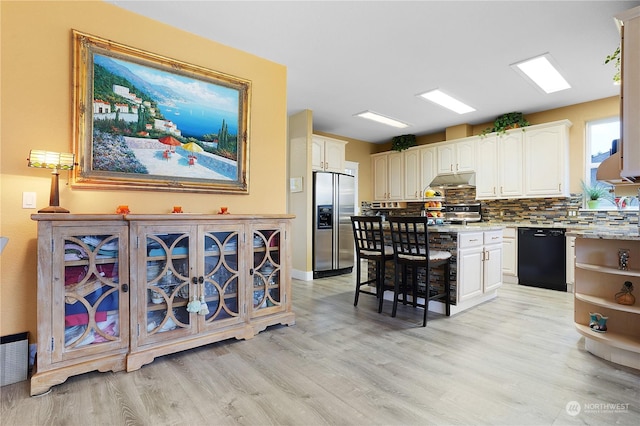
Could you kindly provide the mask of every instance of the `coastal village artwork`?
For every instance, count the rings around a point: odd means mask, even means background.
[[[87,141],[84,169],[85,177],[126,182],[143,182],[145,187],[165,184],[178,188],[210,183],[227,184],[246,187],[245,172],[247,89],[245,85],[225,84],[206,74],[202,76],[189,70],[187,64],[168,68],[164,62],[140,60],[136,55],[129,57],[113,51],[113,43],[107,51],[97,48],[87,50],[91,57],[85,77],[85,102],[92,105],[85,109],[91,116],[84,119],[86,127],[84,137]]]

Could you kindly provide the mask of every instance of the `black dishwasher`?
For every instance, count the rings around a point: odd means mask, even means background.
[[[519,227],[518,232],[518,280],[520,285],[538,287],[566,292],[566,256],[565,229],[557,228],[545,228]]]

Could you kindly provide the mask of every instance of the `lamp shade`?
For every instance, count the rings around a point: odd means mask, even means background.
[[[30,151],[28,167],[53,169],[64,170],[72,170],[74,167],[74,153],[62,153],[39,150],[32,150]]]

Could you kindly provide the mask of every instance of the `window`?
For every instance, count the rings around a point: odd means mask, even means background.
[[[620,124],[619,117],[613,117],[609,118],[587,122],[586,140],[587,138],[586,151],[587,176],[584,182],[588,184],[594,184],[596,180],[595,176],[598,167],[602,161],[611,155],[612,142],[620,137]]]

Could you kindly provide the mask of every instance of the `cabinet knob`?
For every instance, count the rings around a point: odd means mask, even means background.
[[[126,284],[122,284],[121,287],[123,293],[127,293],[129,290],[129,285],[125,283]]]
[[[201,284],[204,282],[204,278],[205,277],[201,276],[199,277],[198,278],[198,283]]]
[[[249,272],[251,276],[252,275],[254,274],[254,269],[252,268],[251,267]]]
[[[191,280],[194,285],[198,283],[198,278],[194,276]]]

